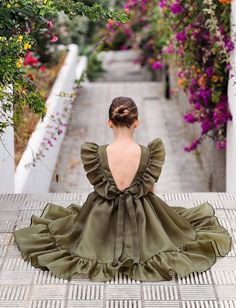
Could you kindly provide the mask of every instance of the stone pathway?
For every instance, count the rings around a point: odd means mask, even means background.
[[[181,279],[173,275],[172,281],[146,282],[129,279],[126,275],[119,273],[111,280],[107,282],[92,282],[83,274],[75,274],[70,281],[61,279],[46,271],[34,268],[30,262],[24,261],[14,241],[12,232],[17,229],[29,226],[31,215],[40,215],[45,205],[50,202],[66,207],[72,203],[82,205],[86,198],[86,194],[73,193],[69,194],[64,193],[40,195],[36,194],[23,195],[19,194],[6,195],[0,195],[0,307],[5,308],[9,307],[20,308],[104,308],[206,308],[236,308],[236,211],[235,207],[236,201],[236,194],[216,193],[188,193],[156,194],[170,205],[183,205],[188,208],[206,201],[211,203],[220,222],[229,232],[232,237],[233,243],[232,249],[225,258],[217,258],[217,262],[207,271],[200,273],[195,273]],[[105,138],[100,136],[101,141]]]
[[[108,127],[106,122],[108,117],[108,108],[113,98],[120,95],[131,96],[138,105],[140,117],[140,124],[135,133],[135,138],[137,142],[146,145],[152,138],[161,137],[165,145],[166,151],[166,160],[160,178],[155,187],[155,192],[180,192],[207,191],[207,187],[201,167],[194,154],[185,153],[183,150],[184,145],[188,143],[185,136],[185,128],[183,128],[183,122],[173,101],[165,100],[163,93],[163,84],[160,82],[153,82],[149,81],[141,82],[100,82],[93,83],[85,82],[79,93],[78,99],[73,107],[65,138],[63,142],[53,179],[51,186],[51,192],[86,192],[91,190],[92,188],[86,177],[80,158],[80,146],[85,141],[91,141],[101,144],[110,143],[113,138],[112,131]],[[59,182],[56,181],[56,174],[59,174]]]

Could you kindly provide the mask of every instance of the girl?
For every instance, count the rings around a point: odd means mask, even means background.
[[[165,159],[165,149],[162,139],[158,137],[150,141],[147,146],[135,143],[133,139],[134,130],[139,126],[137,105],[130,97],[115,97],[112,102],[109,109],[108,125],[114,132],[114,141],[110,144],[99,145],[93,142],[84,142],[81,147],[81,159],[88,178],[94,188],[82,205],[72,204],[65,208],[55,204],[48,203],[44,208],[40,217],[32,215],[30,226],[14,231],[14,237],[24,259],[31,262],[33,266],[49,271],[61,278],[70,279],[73,274],[78,273],[87,274],[92,281],[107,281],[113,278],[117,272],[121,272],[133,279],[144,281],[150,281],[171,280],[173,273],[183,278],[193,272],[201,272],[210,268],[216,261],[217,256],[225,256],[231,249],[231,238],[227,230],[220,224],[210,203],[206,202],[191,208],[170,206],[153,193],[153,185],[159,179]]]

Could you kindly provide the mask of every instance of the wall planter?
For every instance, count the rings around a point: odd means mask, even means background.
[[[75,80],[80,78],[87,65],[86,57],[78,57],[78,46],[74,44],[70,44],[68,47],[68,52],[64,63],[53,86],[46,103],[47,111],[45,118],[39,121],[29,140],[26,148],[16,169],[15,178],[15,193],[44,193],[48,192],[60,149],[65,133],[65,129],[61,130],[56,139],[53,143],[49,140],[50,130],[58,129],[58,122],[56,119],[63,115],[63,125],[65,128],[68,122],[71,108],[71,102],[68,104],[68,97],[64,96],[60,96],[60,92],[73,93]],[[42,152],[42,145],[45,144],[45,139],[49,149]],[[41,159],[35,159],[38,154]]]

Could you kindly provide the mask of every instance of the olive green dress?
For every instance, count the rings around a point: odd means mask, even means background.
[[[121,272],[136,280],[145,281],[153,281],[170,280],[174,271],[180,278],[186,276],[193,272],[201,272],[210,268],[216,261],[217,256],[225,256],[231,249],[231,237],[228,232],[219,222],[211,205],[207,201],[189,209],[182,207],[172,207],[150,191],[151,186],[158,180],[165,160],[165,148],[161,138],[156,138],[149,142],[147,146],[141,145],[141,158],[137,172],[130,186],[122,191],[117,188],[109,168],[106,150],[107,144],[101,145],[91,142],[84,142],[81,147],[81,157],[88,179],[94,187],[94,191],[90,192],[82,205],[72,204],[65,208],[56,204],[48,203],[44,208],[40,217],[32,215],[30,226],[16,230],[13,235],[25,261],[31,261],[32,265],[43,270],[48,270],[60,278],[70,279],[73,274],[78,273],[87,274],[92,281],[107,281],[113,278],[116,272]]]

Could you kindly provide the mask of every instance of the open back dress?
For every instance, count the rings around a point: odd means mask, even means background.
[[[123,273],[136,280],[143,281],[159,281],[172,279],[171,273],[175,272],[180,277],[184,277],[193,272],[201,272],[210,268],[216,261],[217,256],[225,256],[231,249],[232,238],[226,229],[220,224],[210,203],[206,202],[188,209],[183,207],[170,206],[150,190],[153,184],[158,181],[165,159],[165,148],[161,138],[156,138],[149,142],[147,146],[141,145],[141,159],[136,173],[130,186],[122,191],[118,189],[109,168],[106,148],[108,144],[100,145],[93,142],[84,142],[81,147],[81,157],[87,177],[94,188],[88,195],[84,203],[79,205],[71,203],[67,208],[50,202],[46,204],[40,217],[32,214],[30,226],[13,231],[15,240],[24,260],[30,261],[34,267],[50,271],[58,277],[70,280],[71,276],[76,273],[87,274],[91,281],[107,281],[113,278],[118,271]]]

